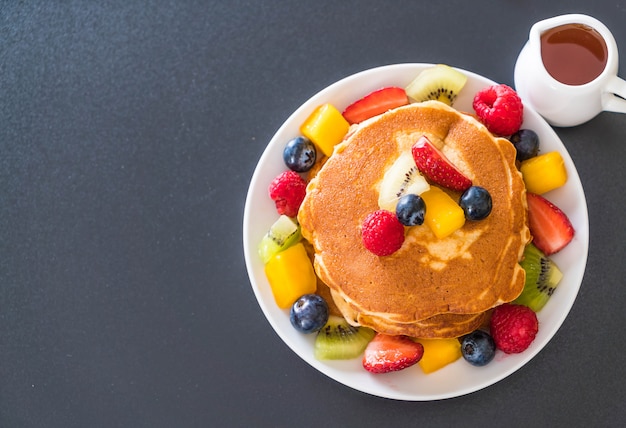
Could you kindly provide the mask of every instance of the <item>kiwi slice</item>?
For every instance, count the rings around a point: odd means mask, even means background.
[[[360,356],[364,351],[368,343],[371,341],[375,334],[374,330],[366,327],[355,327],[347,323],[344,318],[335,315],[331,315],[328,321],[322,329],[317,334],[314,347],[314,355],[319,360],[351,359]]]
[[[542,309],[552,295],[563,276],[557,265],[536,247],[532,243],[527,245],[524,251],[523,258],[520,264],[526,273],[526,279],[524,288],[521,294],[513,303],[529,306],[533,311],[537,312]]]
[[[461,90],[467,82],[467,76],[449,66],[443,64],[439,64],[421,72],[405,89],[408,96],[418,102],[430,100],[437,100],[452,105]]]
[[[381,208],[395,213],[396,206],[399,199],[406,194],[415,194],[419,195],[430,189],[430,186],[426,180],[421,174],[418,169],[410,151],[406,151],[399,156],[384,174],[379,190],[378,206]]]
[[[274,255],[288,248],[299,241],[301,237],[301,230],[299,225],[296,220],[285,215],[281,215],[270,228],[259,244],[258,249],[259,254],[264,264],[268,262]]]

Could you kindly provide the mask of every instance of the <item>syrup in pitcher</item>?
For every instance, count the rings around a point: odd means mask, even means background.
[[[603,38],[595,29],[583,24],[574,23],[561,25],[550,29],[541,34],[541,56],[545,68],[552,77],[563,84],[572,85],[582,85],[590,82],[597,78],[606,67],[608,54],[607,46]]]

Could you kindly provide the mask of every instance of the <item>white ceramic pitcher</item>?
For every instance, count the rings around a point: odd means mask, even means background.
[[[616,41],[607,27],[595,18],[580,14],[569,14],[554,17],[535,23],[530,30],[529,39],[519,55],[515,65],[514,76],[515,87],[522,100],[538,112],[552,125],[564,127],[579,125],[591,119],[603,111],[626,113],[626,81],[618,77],[618,51]],[[542,58],[541,43],[541,35],[546,31],[566,24],[582,24],[596,30],[604,40],[607,48],[606,67],[596,78],[587,83],[576,85],[564,84],[557,80],[547,71]]]

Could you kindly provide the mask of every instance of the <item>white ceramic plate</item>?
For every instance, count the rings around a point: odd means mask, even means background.
[[[508,355],[498,351],[494,360],[487,366],[478,368],[467,363],[462,358],[432,374],[425,375],[417,365],[398,372],[374,375],[362,369],[360,358],[344,361],[317,361],[313,355],[314,335],[305,335],[296,331],[290,324],[288,310],[281,310],[276,305],[257,252],[257,245],[278,216],[266,190],[272,179],[286,169],[282,160],[282,151],[286,142],[299,134],[299,126],[319,104],[330,102],[341,111],[355,100],[374,90],[390,85],[404,87],[420,72],[433,64],[397,64],[370,69],[345,78],[326,88],[308,100],[287,119],[272,138],[260,159],[252,178],[246,200],[243,228],[243,239],[246,264],[252,287],[261,308],[270,324],[285,343],[300,357],[316,369],[333,379],[354,389],[377,396],[400,400],[423,401],[450,398],[470,393],[491,385],[518,370],[530,360],[548,343],[564,321],[574,302],[583,278],[588,252],[588,217],[585,196],[577,171],[565,147],[551,127],[533,110],[525,108],[523,127],[535,130],[541,139],[541,152],[558,150],[563,156],[570,177],[565,186],[544,195],[567,213],[576,231],[575,238],[564,250],[552,257],[564,274],[561,284],[547,304],[538,314],[540,326],[539,333],[529,349],[520,354]],[[495,82],[465,70],[460,70],[468,76],[468,82],[453,106],[462,111],[472,112],[472,100],[477,91]]]

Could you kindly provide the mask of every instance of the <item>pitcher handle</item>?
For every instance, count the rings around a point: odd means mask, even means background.
[[[603,110],[608,111],[622,113],[626,113],[626,81],[617,76],[612,76],[605,89],[606,91],[603,98]]]

